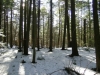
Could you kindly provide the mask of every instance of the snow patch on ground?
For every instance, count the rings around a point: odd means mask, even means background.
[[[31,64],[32,56],[32,49],[29,49],[29,55],[27,56],[21,54],[23,53],[17,53],[18,50],[16,49],[14,49],[15,47],[13,49],[9,49],[5,48],[6,49],[0,49],[0,75],[67,75],[69,74],[65,72],[67,71],[62,70],[66,67],[70,67],[74,70],[80,73],[80,74],[89,75],[93,75],[96,73],[93,71],[89,69],[94,68],[96,67],[95,52],[94,48],[89,49],[89,51],[84,50],[84,48],[79,48],[79,52],[80,56],[71,58],[67,55],[71,54],[71,48],[67,48],[67,50],[62,50],[59,48],[57,48],[53,49],[53,52],[48,52],[48,49],[44,48],[46,49],[40,49],[40,51],[37,51],[36,60],[37,63],[33,64],[32,62]],[[21,63],[22,60],[24,60],[27,62],[25,63]],[[41,57],[45,59],[39,60],[42,58]],[[100,75],[100,74],[96,74],[96,75]],[[40,59],[38,59],[39,57]]]

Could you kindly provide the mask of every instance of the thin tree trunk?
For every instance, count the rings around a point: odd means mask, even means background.
[[[61,22],[60,23],[61,18],[60,20],[61,16],[61,12],[60,9],[61,11],[60,6],[60,2],[58,3],[59,9],[59,28],[58,39],[58,47],[60,47],[60,36],[61,26],[60,28]]]
[[[49,34],[50,27],[49,22],[49,14],[48,16],[48,21],[47,32],[46,37],[47,35],[46,42],[46,47],[49,48],[49,36],[48,38]]]
[[[44,48],[44,14],[43,17],[43,47],[41,48]]]
[[[70,46],[70,31],[69,20],[69,16],[67,14],[67,35],[68,47]]]
[[[39,50],[39,46],[40,48],[39,43],[39,36],[40,24],[40,0],[38,2],[38,46],[37,44],[38,48],[38,52]]]
[[[10,31],[10,46],[12,49],[12,6],[11,8],[11,20]]]
[[[6,36],[6,9],[4,9],[4,35]],[[4,42],[6,42],[6,38],[5,36],[4,38]]]
[[[8,11],[6,16],[7,22],[7,48],[8,46]]]
[[[84,7],[81,6],[81,24],[80,35],[80,44],[82,47],[83,41],[83,31],[82,29],[83,23],[82,13],[83,14],[82,8]],[[83,2],[81,2],[81,4],[82,6]]]
[[[84,46],[86,46],[86,19],[84,19]]]
[[[88,0],[88,5],[89,17],[89,46],[91,46],[91,39],[92,41],[91,34],[91,21],[90,16],[91,18],[90,13],[90,0]]]
[[[50,0],[50,50],[48,51],[52,51],[52,36],[53,38],[52,31],[52,26],[53,28],[52,19],[52,0]]]
[[[24,54],[26,50],[26,9],[27,1],[25,0],[24,13]]]
[[[0,0],[0,30],[1,28],[1,24],[2,12],[2,4],[3,0]]]
[[[2,10],[3,0],[0,0],[0,30],[2,26],[1,27],[2,17]],[[0,35],[0,40],[1,42],[2,38]]]

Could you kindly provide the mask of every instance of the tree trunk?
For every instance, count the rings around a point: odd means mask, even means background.
[[[4,35],[6,36],[6,9],[4,9]],[[4,42],[6,42],[6,38],[5,36],[4,38]]]
[[[50,50],[48,51],[52,51],[52,36],[53,38],[52,31],[52,26],[53,28],[52,19],[52,0],[50,0]]]
[[[71,0],[71,28],[72,40],[72,54],[69,56],[79,56],[78,52],[77,47],[76,34],[76,29],[75,16],[75,0]]]
[[[27,6],[27,1],[25,0],[24,13],[24,51],[23,50],[24,54],[26,54],[29,54],[26,52],[26,53],[24,52],[26,51],[27,51],[26,46],[26,34],[27,36],[26,31],[26,6],[27,8],[26,4]]]
[[[11,8],[11,20],[10,31],[10,46],[12,49],[12,6]]]
[[[61,19],[61,13],[60,9],[61,11],[60,6],[60,0],[58,4],[59,8],[59,28],[58,39],[58,47],[60,47],[60,36],[61,32],[60,34],[61,29],[61,25],[60,27],[61,23],[60,21],[61,21],[60,17]]]
[[[84,46],[86,46],[86,19],[84,19]]]
[[[29,11],[27,15],[27,30],[26,34],[27,32],[26,41],[26,50],[24,51],[24,55],[28,55],[28,51],[29,43],[29,36],[30,28],[30,24],[31,12],[31,8],[32,0],[30,0],[29,10],[26,11]],[[27,5],[28,7],[28,4]]]
[[[89,47],[91,47],[91,39],[92,41],[91,34],[91,19],[90,18],[91,18],[90,14],[91,16],[90,11],[90,0],[88,0],[88,6],[89,16]]]
[[[66,31],[67,19],[68,13],[67,9],[68,11],[68,0],[65,0],[65,17],[64,24],[64,28],[63,41],[62,50],[65,50],[65,43]]]
[[[38,52],[39,50],[39,46],[40,48],[39,43],[39,36],[40,24],[40,0],[38,2],[38,46],[37,44],[38,48]]]
[[[67,36],[68,46],[69,48],[70,42],[70,30],[69,21],[69,17],[67,13]]]
[[[0,0],[0,30],[2,26],[1,27],[2,17],[2,12],[3,4],[3,0]],[[1,42],[2,38],[0,35],[0,40]]]
[[[19,32],[19,48],[18,52],[22,52],[22,48],[21,50],[22,44],[22,33],[21,35],[22,31],[23,19],[23,10],[22,3],[23,5],[23,0],[21,0],[20,5],[20,19]]]
[[[47,32],[46,37],[47,35],[46,40],[46,47],[49,48],[49,32],[50,28],[49,19],[49,13],[48,15],[48,21]]]
[[[43,47],[41,48],[44,48],[44,14],[43,17]]]
[[[97,12],[98,14],[97,9],[97,0],[93,0],[93,13],[94,27],[94,37],[95,43],[96,57],[96,65],[97,71],[100,71],[100,40],[99,27],[98,16]]]
[[[8,46],[8,11],[6,16],[7,22],[7,38],[6,36],[7,44],[7,48]]]
[[[33,46],[33,54],[32,63],[36,63],[36,52],[35,48],[36,44],[36,30],[37,32],[36,23],[36,9],[35,0],[33,0],[33,15],[32,13],[33,17],[33,19],[32,23],[33,21],[32,26],[32,30],[33,42],[32,40]]]
[[[2,12],[2,6],[3,0],[0,0],[0,30],[1,28],[1,24]]]

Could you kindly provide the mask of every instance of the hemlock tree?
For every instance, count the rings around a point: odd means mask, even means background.
[[[75,56],[79,56],[78,52],[77,47],[76,34],[76,29],[75,16],[75,0],[71,0],[71,29],[72,41],[72,54],[70,55],[71,57]]]
[[[100,71],[100,40],[99,27],[98,17],[97,6],[97,0],[93,0],[93,14],[94,28],[94,36],[95,44],[96,58],[96,67],[97,71]]]

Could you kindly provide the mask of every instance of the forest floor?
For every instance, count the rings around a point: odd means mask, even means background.
[[[59,48],[57,48],[53,49],[53,52],[48,52],[49,49],[45,48],[39,50],[41,51],[37,51],[36,58],[36,62],[35,64],[31,63],[32,59],[32,50],[33,49],[29,48],[29,55],[27,56],[21,54],[23,53],[18,53],[18,49],[14,48],[10,49],[4,48],[0,49],[0,75],[77,75],[77,74],[73,72],[74,73],[69,74],[69,71],[66,71],[66,68],[69,68],[79,73],[81,74],[79,75],[100,75],[100,73],[96,73],[95,71],[91,70],[91,69],[96,67],[95,52],[95,49],[93,48],[87,48],[83,47],[85,48],[79,47],[81,48],[78,48],[80,56],[76,56],[72,58],[67,55],[70,55],[72,51],[71,52],[71,48],[67,48],[67,50],[62,50]],[[24,64],[24,62],[22,63],[23,59],[25,62]]]

